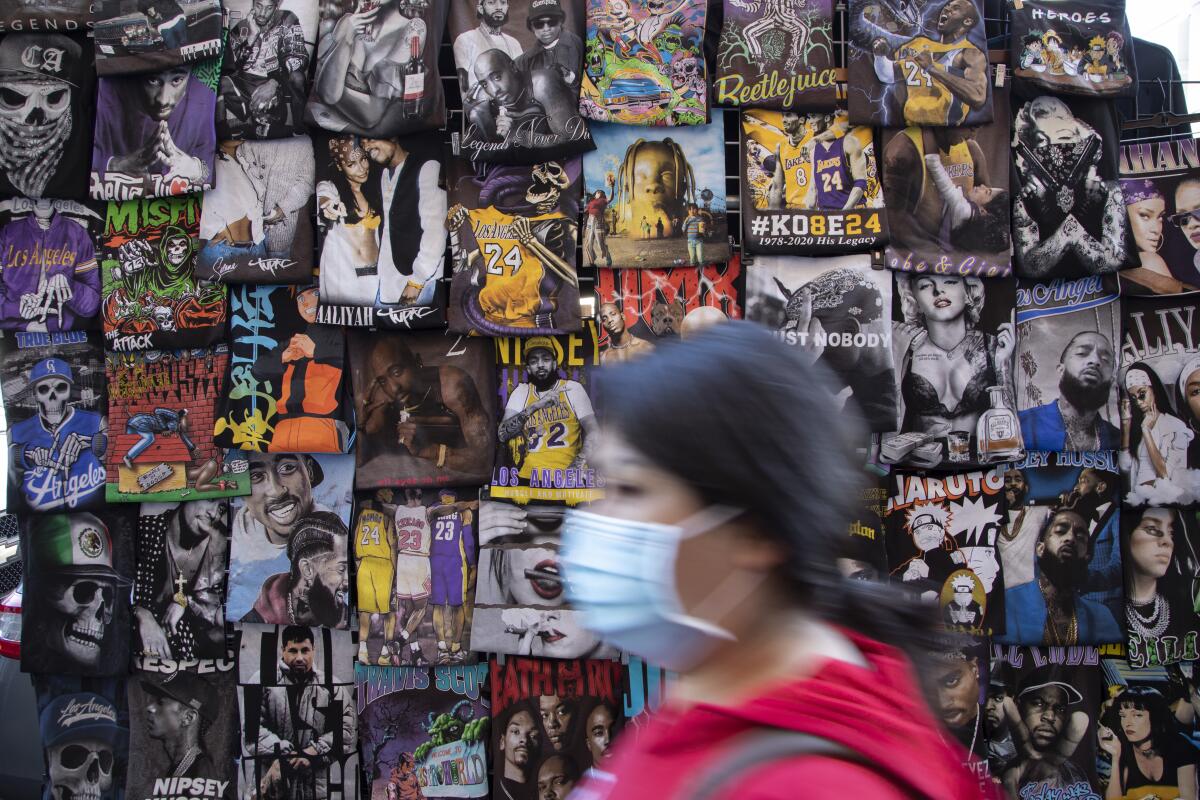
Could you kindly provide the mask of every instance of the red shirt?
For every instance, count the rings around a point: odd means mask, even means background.
[[[616,745],[607,774],[594,775],[572,795],[572,800],[686,800],[696,788],[695,784],[727,750],[734,737],[764,725],[809,733],[843,744],[866,757],[873,767],[822,756],[798,756],[765,763],[739,774],[718,796],[750,800],[845,800],[849,798],[905,800],[915,793],[940,800],[965,800],[1001,797],[980,788],[980,781],[962,766],[967,752],[947,734],[943,736],[925,703],[907,660],[897,650],[844,630],[863,654],[869,665],[865,667],[829,660],[811,676],[778,687],[734,708],[700,704],[684,710],[660,709],[638,728],[630,727]]]

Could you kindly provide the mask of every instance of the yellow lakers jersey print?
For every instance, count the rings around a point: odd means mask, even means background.
[[[519,477],[528,480],[534,470],[568,468],[578,455],[582,444],[581,427],[576,409],[569,396],[567,382],[560,379],[547,393],[538,396],[531,384],[525,384],[528,388],[524,405],[525,409],[546,395],[556,395],[557,403],[533,412],[524,425],[524,436],[526,440],[526,456],[519,470]]]
[[[479,304],[486,319],[496,324],[515,327],[534,327],[534,314],[541,303],[539,285],[545,275],[545,268],[540,259],[521,244],[512,226],[517,217],[490,207],[468,211],[470,222],[483,262],[485,282],[479,293]],[[567,218],[560,211],[526,218],[532,226],[541,221]]]
[[[354,541],[354,553],[356,558],[375,557],[391,560],[394,544],[394,535],[391,520],[383,512],[373,509],[364,509],[359,513]]]
[[[874,141],[873,130],[869,127],[859,126],[852,129],[849,135],[853,136],[861,145],[863,156],[866,166],[866,187],[861,205],[870,208],[882,206],[881,185],[874,153]]]
[[[805,148],[811,141],[814,135],[813,127],[805,121],[802,136],[797,144],[792,145],[784,131],[781,111],[755,110],[746,112],[743,125],[748,137],[757,143],[765,150],[764,156],[774,156],[778,149],[784,180],[784,200],[786,208],[800,208],[812,180],[811,155]],[[762,184],[755,183],[754,201],[756,208],[767,209],[770,186],[770,175]]]
[[[948,43],[938,42],[923,36],[918,36],[901,46],[895,53],[895,61],[907,89],[907,97],[904,107],[905,121],[911,125],[957,125],[963,123],[970,109],[943,85],[932,78],[914,58],[917,53],[926,52],[945,67],[950,67],[960,53],[970,50],[978,51],[977,47],[966,39]]]
[[[924,160],[925,152],[923,131],[919,128],[908,128],[903,132],[913,143],[919,155],[920,168],[922,172],[922,190],[918,204],[917,217],[935,224],[941,220],[944,204],[932,179],[928,176]],[[968,141],[952,145],[947,153],[938,153],[944,168],[954,184],[965,192],[974,187],[975,165]]]
[[[797,209],[801,207],[812,179],[811,143],[813,136],[811,130],[806,126],[805,133],[799,144],[793,146],[785,138],[780,147],[780,157],[783,169],[785,190],[785,207]]]

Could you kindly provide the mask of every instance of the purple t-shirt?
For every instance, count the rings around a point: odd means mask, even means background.
[[[0,328],[11,330],[29,330],[51,332],[72,330],[79,318],[93,317],[98,310],[100,281],[92,238],[84,226],[53,211],[48,226],[43,230],[34,214],[11,221],[0,230]],[[65,277],[71,297],[62,302],[49,285],[56,274]],[[28,307],[22,309],[23,296]]]
[[[146,112],[142,84],[157,75],[99,79],[95,136],[93,149],[91,196],[97,200],[128,199],[186,194],[211,187],[216,147],[215,123],[216,93],[193,74],[189,74],[183,95],[171,110],[166,120],[169,135],[176,148],[188,157],[200,159],[200,169],[193,163],[184,163],[184,174],[160,160],[146,165],[145,169],[134,171],[114,171],[111,166],[113,159],[135,153],[146,145],[155,135],[160,123]],[[157,74],[167,81],[172,70]]]

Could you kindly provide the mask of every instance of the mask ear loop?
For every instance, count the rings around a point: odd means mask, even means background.
[[[740,569],[725,576],[700,602],[692,613],[678,613],[670,615],[676,622],[728,641],[736,641],[736,636],[726,628],[709,621],[706,617],[718,618],[739,605],[767,579],[765,573],[749,573]],[[701,535],[746,513],[742,508],[717,504],[707,507],[679,524],[682,540]],[[678,556],[677,548],[671,560],[671,573],[674,573],[674,563]],[[678,603],[678,589],[672,585]]]

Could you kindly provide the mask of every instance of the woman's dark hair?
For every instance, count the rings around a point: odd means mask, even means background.
[[[866,433],[834,405],[831,375],[823,367],[809,363],[766,329],[750,322],[730,321],[717,324],[680,343],[662,344],[648,355],[605,370],[596,381],[598,407],[602,419],[654,464],[689,483],[706,502],[748,509],[764,534],[783,545],[789,554],[783,573],[793,588],[795,602],[823,618],[901,648],[914,658],[926,648],[931,610],[889,585],[844,579],[834,560],[860,502],[862,472],[853,443],[866,441]]]
[[[1144,362],[1139,361],[1129,366],[1126,371],[1125,375],[1134,370],[1139,370],[1148,376],[1157,411],[1161,414],[1174,414],[1167,393],[1159,377],[1153,369]],[[1144,415],[1137,403],[1131,401],[1132,417],[1131,421],[1129,453],[1136,458],[1142,439],[1142,427]]]
[[[1134,763],[1133,748],[1120,723],[1119,711],[1124,707],[1148,712],[1150,720],[1150,743],[1161,755],[1179,732],[1178,723],[1165,698],[1157,689],[1147,686],[1128,686],[1115,698],[1110,708],[1104,713],[1103,723],[1112,730],[1122,743],[1121,761],[1124,768]]]

